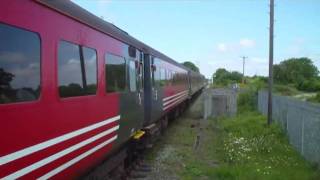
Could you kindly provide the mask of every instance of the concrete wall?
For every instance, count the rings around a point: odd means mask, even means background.
[[[278,122],[281,126],[286,132],[289,138],[290,143],[309,161],[316,164],[320,165],[320,105],[312,103],[302,101],[289,97],[273,95],[273,117],[274,121]],[[260,91],[258,95],[258,110],[262,113],[266,115],[267,114],[268,98],[268,94],[264,91]]]
[[[237,110],[237,95],[236,91],[228,89],[206,89],[206,90],[203,95],[204,99],[204,118],[211,117],[228,116],[232,116],[236,114]]]

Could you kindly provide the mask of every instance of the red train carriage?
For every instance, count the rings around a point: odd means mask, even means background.
[[[128,148],[127,143],[138,130],[148,131],[151,127],[156,127],[167,119],[168,113],[174,112],[190,97],[204,86],[203,81],[198,81],[197,89],[192,89],[193,79],[203,79],[200,74],[196,74],[164,55],[130,36],[125,32],[114,26],[98,18],[69,1],[34,1],[2,0],[0,8],[0,115],[1,119],[0,134],[0,179],[23,179],[74,178],[83,175],[90,169],[123,149]]]

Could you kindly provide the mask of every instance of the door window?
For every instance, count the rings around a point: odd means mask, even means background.
[[[110,54],[106,54],[105,61],[106,78],[105,76],[106,84],[106,91],[109,92],[122,92],[126,90],[126,62],[124,57],[118,56]]]
[[[137,79],[136,68],[135,61],[131,60],[129,60],[129,83],[130,91],[132,92],[136,92],[137,88]]]

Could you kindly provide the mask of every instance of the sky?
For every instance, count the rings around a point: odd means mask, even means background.
[[[269,0],[72,0],[72,1],[99,17],[117,26],[136,38],[179,62],[190,61],[194,63],[200,68],[200,72],[208,78],[219,68],[224,68],[228,70],[242,72],[242,56],[247,56],[245,71],[246,75],[268,75],[269,4]],[[275,0],[275,15],[274,64],[292,57],[310,57],[320,70],[320,0]]]

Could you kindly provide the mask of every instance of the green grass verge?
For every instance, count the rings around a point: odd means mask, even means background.
[[[320,103],[320,92],[318,92],[316,96],[306,99],[310,102],[317,103]]]
[[[247,108],[242,108],[242,110],[236,117],[228,118],[211,119],[203,121],[201,138],[199,147],[195,150],[194,145],[196,137],[199,131],[198,126],[194,127],[200,120],[188,114],[171,123],[165,134],[155,145],[147,155],[147,160],[152,164],[156,164],[157,171],[153,177],[157,177],[161,174],[168,174],[169,179],[184,179],[188,180],[199,179],[238,180],[249,180],[254,179],[271,180],[275,179],[284,180],[288,179],[293,180],[316,179],[320,179],[320,175],[318,171],[303,159],[293,148],[289,143],[285,135],[276,123],[266,127],[266,118],[258,113]]]
[[[270,126],[266,126],[266,118],[258,113],[256,112],[246,112],[240,114],[234,118],[221,118],[216,121],[217,125],[219,128],[217,145],[217,155],[222,164],[213,171],[217,179],[288,179],[320,179],[319,172],[312,168],[293,148],[288,142],[288,140],[277,124],[273,124]]]

